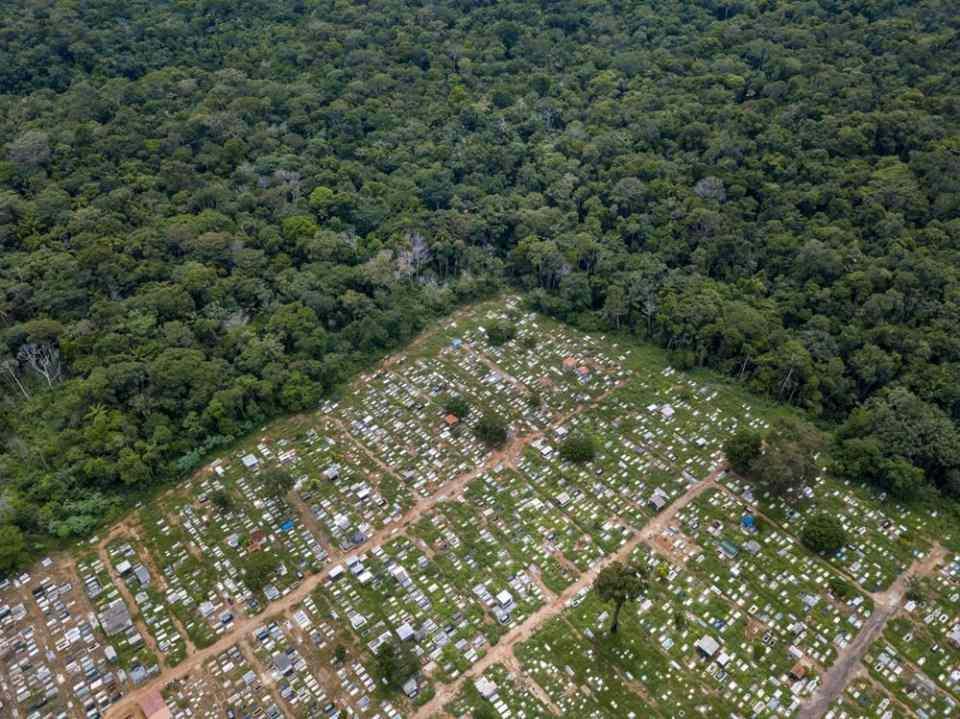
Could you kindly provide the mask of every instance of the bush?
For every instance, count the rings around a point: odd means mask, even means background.
[[[447,399],[444,408],[446,412],[455,416],[460,419],[465,418],[469,413],[470,407],[467,401],[462,396],[452,396]]]
[[[417,661],[408,647],[396,641],[388,641],[381,645],[376,654],[376,665],[378,676],[389,689],[395,691],[401,689],[403,685],[418,669]]]
[[[835,577],[830,578],[829,585],[830,590],[834,597],[842,601],[849,599],[853,595],[854,591],[853,586],[847,581],[840,577]]]
[[[491,414],[485,414],[476,425],[475,432],[478,438],[490,447],[500,447],[505,443],[507,436],[507,426],[504,420],[498,416]]]
[[[488,339],[491,345],[496,346],[502,345],[514,338],[517,333],[516,326],[510,322],[504,321],[498,321],[491,324],[486,330]]]
[[[846,544],[848,539],[846,531],[840,521],[834,516],[821,511],[809,518],[802,534],[802,542],[809,549],[819,554],[829,554],[835,552]]]
[[[276,497],[283,497],[292,489],[295,482],[293,477],[289,472],[279,468],[271,468],[263,471],[260,475],[260,480],[266,492]]]
[[[244,581],[251,590],[256,591],[262,590],[271,580],[277,569],[278,563],[276,558],[268,552],[258,551],[250,554],[243,562],[241,566],[244,577]]]
[[[591,461],[595,458],[597,450],[596,446],[596,442],[593,436],[581,433],[569,436],[561,445],[560,450],[561,457],[565,460],[576,463],[583,463]]]
[[[748,429],[741,429],[724,444],[724,452],[733,470],[739,474],[744,475],[748,474],[754,461],[762,454],[762,438],[760,434]]]

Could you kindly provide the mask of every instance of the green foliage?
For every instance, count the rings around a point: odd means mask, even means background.
[[[18,527],[8,524],[0,525],[0,575],[5,575],[20,565],[26,558],[26,547],[23,535]]]
[[[271,582],[277,570],[278,562],[276,558],[267,551],[253,551],[241,561],[240,566],[243,573],[244,581],[252,591],[260,591]]]
[[[229,492],[221,489],[211,493],[210,498],[213,505],[223,512],[229,512],[234,508],[235,504],[233,497]]]
[[[579,432],[570,435],[564,440],[560,446],[560,454],[563,459],[575,463],[584,463],[592,461],[595,457],[597,452],[597,442],[594,436],[586,433]]]
[[[647,589],[646,573],[640,566],[628,565],[615,561],[602,569],[595,578],[593,585],[594,590],[601,601],[614,604],[614,612],[609,633],[614,634],[618,632],[620,611],[626,602],[635,600],[646,593]]]
[[[823,444],[823,438],[814,428],[798,420],[784,418],[776,420],[764,440],[764,452],[752,461],[746,474],[752,480],[764,491],[777,498],[789,501],[798,501],[804,487],[809,485],[817,476],[818,468],[816,457]]]
[[[812,551],[823,555],[831,554],[844,546],[848,540],[847,533],[839,519],[835,516],[824,512],[820,512],[813,515],[808,519],[804,527],[801,538],[804,545]]]
[[[337,664],[343,664],[346,660],[348,656],[348,652],[346,648],[342,645],[338,644],[335,648],[334,653],[334,658]]]
[[[839,600],[844,601],[853,596],[854,592],[853,586],[847,581],[841,577],[837,576],[832,576],[829,581],[829,587],[832,594]]]
[[[419,670],[419,666],[415,657],[409,647],[397,641],[387,641],[380,646],[376,654],[376,671],[378,676],[388,689],[395,692],[400,690],[405,682]]]
[[[511,322],[500,320],[491,323],[486,329],[487,337],[491,345],[496,346],[500,346],[513,339],[517,333],[516,325]]]
[[[460,395],[448,397],[444,405],[444,410],[460,419],[464,419],[470,412],[470,407],[468,402]]]
[[[748,474],[753,464],[762,455],[763,438],[760,433],[747,429],[741,429],[724,444],[724,453],[734,471],[742,475]]]
[[[490,413],[485,413],[477,423],[474,430],[478,438],[487,445],[491,447],[502,447],[506,441],[508,433],[508,428],[506,423],[500,416]]]
[[[291,473],[285,469],[278,467],[272,467],[263,470],[260,474],[260,482],[266,491],[277,497],[284,497],[293,487],[295,483],[295,479]]]

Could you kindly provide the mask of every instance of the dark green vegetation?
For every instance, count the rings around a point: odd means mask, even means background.
[[[500,447],[505,443],[508,433],[508,426],[502,418],[493,414],[489,413],[481,417],[475,428],[475,433],[480,440],[491,447]]]
[[[618,630],[620,612],[627,601],[634,601],[646,593],[647,587],[645,568],[638,565],[628,565],[615,561],[600,571],[594,581],[593,587],[601,601],[613,604],[613,614],[610,627],[610,634],[616,634]]]
[[[445,403],[445,410],[459,419],[463,419],[468,415],[470,410],[469,404],[462,396],[450,396]]]
[[[905,496],[932,485],[960,492],[960,139],[958,15],[951,0],[853,2],[784,0],[604,2],[381,2],[167,0],[6,2],[0,10],[0,471],[5,518],[32,536],[83,536],[150,486],[190,471],[206,455],[281,413],[309,409],[349,376],[457,304],[492,292],[504,279],[531,291],[535,307],[591,330],[621,329],[670,348],[679,367],[707,366],[741,379],[753,389],[842,425],[839,469]]]
[[[597,450],[597,444],[596,440],[592,435],[583,433],[576,433],[567,438],[560,446],[560,453],[562,458],[568,461],[576,463],[583,463],[591,461],[595,458]]]
[[[848,540],[847,533],[839,519],[830,514],[822,512],[813,515],[807,521],[802,534],[802,541],[807,548],[819,554],[829,554],[835,552],[844,546]]]
[[[390,691],[399,691],[407,680],[418,671],[419,665],[410,648],[397,640],[383,642],[376,654],[376,668],[381,681]]]
[[[819,469],[816,459],[823,446],[823,438],[819,432],[809,425],[792,418],[779,418],[764,435],[747,428],[739,431],[730,438],[723,448],[733,470],[748,478],[763,491],[775,498],[790,501],[798,501],[804,488],[810,485],[817,476]]]

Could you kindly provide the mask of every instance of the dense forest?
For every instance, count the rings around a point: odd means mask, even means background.
[[[17,0],[0,6],[0,469],[4,537],[83,536],[149,486],[187,473],[208,453],[281,413],[309,409],[356,371],[456,306],[511,285],[527,291],[534,307],[585,328],[624,330],[667,347],[681,367],[711,367],[837,428],[836,470],[905,496],[931,490],[960,493],[960,19],[954,0],[370,0]]]

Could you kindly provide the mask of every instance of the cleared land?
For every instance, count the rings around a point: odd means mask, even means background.
[[[771,413],[723,385],[677,373],[653,351],[579,333],[523,311],[515,297],[463,310],[312,414],[278,422],[70,556],[54,558],[4,586],[0,606],[0,687],[3,715],[34,718],[150,715],[164,707],[175,717],[466,716],[484,709],[500,717],[809,716],[883,716],[881,705],[894,716],[956,716],[960,672],[960,588],[955,539],[940,520],[822,476],[799,508],[768,502],[723,468],[722,443],[739,426],[765,427]],[[596,573],[616,559],[649,567],[649,595],[624,609],[618,636],[607,633],[611,609],[589,591]],[[834,557],[815,558],[797,540],[809,513],[825,509],[842,518],[853,541]],[[375,653],[387,641],[406,642],[421,668],[406,691],[388,691],[378,680]],[[598,455],[583,465],[561,460],[560,445],[577,432],[595,437]],[[487,413],[497,413],[510,428],[506,443],[493,451],[476,438],[475,427]],[[518,336],[495,347],[486,334],[492,322],[512,322]],[[466,401],[470,412],[454,418],[448,410],[452,396]],[[837,578],[850,586],[842,600],[828,589]],[[291,487],[277,482],[277,468],[294,480]]]

